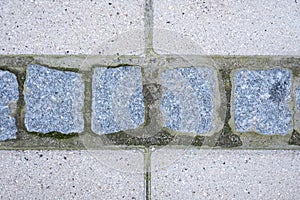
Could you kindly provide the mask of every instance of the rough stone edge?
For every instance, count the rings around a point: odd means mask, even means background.
[[[217,69],[232,69],[246,68],[254,65],[259,66],[257,69],[262,69],[263,67],[276,65],[282,68],[286,68],[293,71],[293,77],[300,77],[300,57],[276,56],[199,56],[191,55],[186,57],[193,63],[205,63],[209,59],[213,59],[214,62]],[[18,122],[21,126],[18,126],[18,139],[14,141],[2,142],[0,144],[0,149],[80,149],[84,149],[77,137],[77,136],[69,138],[55,138],[55,133],[44,137],[24,133],[24,129],[22,130],[22,120],[19,119]],[[75,68],[64,68],[57,65],[53,68],[51,65],[56,56],[49,55],[49,63],[46,62],[47,59],[40,63],[39,59],[35,60],[36,55],[20,55],[6,56],[0,55],[0,67],[1,69],[13,72],[18,78],[18,82],[22,84],[22,79],[24,79],[24,70],[27,68],[23,65],[33,64],[37,64],[64,71],[75,71],[84,74],[85,69],[89,72],[89,68],[81,68],[82,66]],[[105,67],[109,62],[113,67],[117,67],[123,63],[133,63],[130,65],[140,65],[145,59],[144,57],[128,56],[91,56],[92,59],[83,59],[89,63],[102,63]],[[248,141],[243,138],[243,145],[235,148],[242,149],[296,149],[300,147],[293,145],[289,145],[287,140],[283,141],[275,146],[265,142],[255,145],[248,145]],[[192,138],[192,145],[195,144],[200,148],[221,148],[217,145],[204,145],[209,139],[209,137],[199,137],[197,136]],[[150,146],[158,144],[145,142],[129,143],[116,144],[119,146],[131,148],[142,147],[142,149],[146,143]],[[191,139],[188,139],[188,143],[181,142],[179,136],[179,143],[176,142],[171,144],[175,147],[181,148],[191,144]],[[166,55],[170,62],[165,63],[180,63],[177,58],[170,55]],[[65,61],[63,57],[77,58],[83,56],[58,56],[60,61],[57,63],[61,63],[61,59]],[[257,135],[250,133],[249,139],[257,140]],[[22,113],[22,109],[19,109],[23,103],[19,100],[18,105],[18,113]],[[266,137],[258,137],[259,140],[266,140]],[[273,141],[282,140],[282,137],[273,139]],[[166,145],[165,141],[159,145]],[[107,144],[107,147],[116,145]],[[47,58],[47,54],[41,57]],[[226,148],[231,146],[222,146]],[[159,134],[156,138],[160,138]],[[49,143],[52,145],[44,145]]]

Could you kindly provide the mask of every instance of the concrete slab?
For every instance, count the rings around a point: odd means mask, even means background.
[[[154,0],[154,47],[155,51],[163,53],[193,54],[228,55],[300,55],[300,28],[299,24],[300,14],[300,2],[288,0],[279,1],[257,0],[244,2],[229,0],[216,1],[212,0],[199,1],[189,0],[165,0],[167,1]]]
[[[258,150],[215,150],[193,149],[182,150],[178,149],[163,149],[152,153],[152,166],[151,170],[152,184],[152,199],[299,199],[300,181],[299,177],[300,175],[300,151]]]
[[[143,155],[141,152],[127,151],[123,151],[103,150],[96,153],[99,157],[94,157],[95,151],[92,155],[90,151],[0,151],[0,172],[0,199],[25,199],[29,197],[36,199],[144,199],[145,194],[144,189],[144,174],[140,173],[143,169]]]
[[[138,54],[143,51],[144,41],[144,20],[144,0],[118,1],[52,1],[50,2],[37,0],[25,1],[12,0],[1,3],[0,12],[1,12],[0,23],[1,28],[0,35],[1,40],[0,45],[0,54],[106,54]]]

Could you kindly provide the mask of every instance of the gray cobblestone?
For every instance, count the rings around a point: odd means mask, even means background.
[[[297,107],[300,111],[300,87],[298,87],[295,91],[296,101]]]
[[[212,128],[212,121],[215,103],[214,99],[216,95],[215,90],[216,89],[214,71],[210,68],[198,68],[193,67],[189,68],[179,68],[165,71],[161,77],[162,85],[168,89],[162,99],[161,107],[162,113],[165,118],[164,125],[176,131],[198,133],[200,134],[209,132]]]
[[[291,74],[288,70],[280,69],[272,69],[268,70],[240,70],[234,73],[234,112],[236,131],[243,132],[253,131],[268,135],[273,134],[279,134],[283,135],[291,131],[292,125],[292,114],[288,105],[291,99]]]
[[[36,65],[33,65],[28,67],[24,93],[25,97],[26,107],[25,125],[29,131],[46,133],[54,131],[65,133],[79,132],[83,131],[83,126],[84,126],[82,110],[83,104],[83,94],[84,88],[81,76],[73,72],[65,72]]]
[[[124,66],[126,67],[112,68],[95,68],[93,78],[93,99],[92,130],[98,134],[103,134],[117,132],[121,130],[132,129],[137,127],[143,123],[145,114],[144,107],[144,101],[142,91],[142,80],[141,69],[138,67],[132,67]]]
[[[15,139],[17,130],[14,117],[12,115],[12,111],[10,110],[10,106],[12,105],[16,105],[16,103],[18,99],[19,94],[18,89],[18,85],[17,80],[15,75],[9,72],[0,70],[0,141],[6,140],[9,139]]]

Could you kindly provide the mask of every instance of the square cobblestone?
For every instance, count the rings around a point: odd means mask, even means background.
[[[28,130],[28,131],[46,133],[56,131],[64,134],[83,131],[84,124],[82,111],[84,95],[83,97],[84,87],[83,82],[80,75],[73,72],[65,72],[44,67],[37,65],[33,65],[28,67],[24,93],[25,97],[26,107],[25,124]]]
[[[161,104],[161,111],[165,119],[164,126],[168,127],[175,131],[196,133],[201,134],[207,133],[213,129],[213,118],[215,106],[216,90],[216,79],[213,69],[206,67],[201,68],[191,67],[189,68],[180,68],[168,70],[162,73],[161,78],[162,85],[167,89],[163,97]]]
[[[300,109],[300,87],[297,87],[295,91],[296,102],[297,108],[299,111]]]
[[[142,76],[140,67],[135,67],[123,66],[125,67],[113,68],[95,68],[93,76],[93,84],[92,88],[93,92],[92,130],[98,134],[104,134],[116,132],[123,130],[133,129],[136,128],[144,122],[144,117],[145,113],[144,108],[144,100],[142,90]]]
[[[291,73],[287,70],[276,68],[277,69],[263,70],[239,70],[234,73],[234,114],[236,130],[240,132],[248,132],[252,131],[261,133],[266,135],[277,134],[283,135],[289,133],[292,128],[292,114],[288,104],[291,100]]]
[[[5,71],[1,71],[0,69],[0,141],[6,140],[9,139],[15,139],[16,137],[17,130],[15,122],[15,118],[12,116],[12,112],[9,107],[15,107],[19,96],[18,87],[18,83],[15,75],[12,73]]]

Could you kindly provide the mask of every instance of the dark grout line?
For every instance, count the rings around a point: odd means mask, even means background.
[[[144,18],[145,26],[145,56],[151,59],[154,51],[153,50],[153,0],[145,0],[145,11],[144,15],[145,19]],[[145,148],[144,159],[144,171],[145,185],[144,183],[145,191],[145,198],[146,200],[150,200],[151,198],[151,151],[148,146]],[[147,71],[143,70],[143,82],[148,82],[144,78],[152,75]],[[146,119],[148,119],[150,112],[149,114],[150,110],[147,114]],[[143,92],[145,92],[144,88],[146,87],[143,87]],[[152,65],[148,66],[146,67],[152,67],[150,66]],[[145,106],[147,107],[147,103]]]
[[[144,170],[145,186],[145,198],[146,200],[150,200],[151,198],[151,151],[148,146],[148,148],[145,148],[144,157]]]
[[[145,19],[144,18],[145,26],[145,54],[148,55],[152,52],[153,48],[153,0],[145,0],[145,11],[144,15]]]
[[[89,72],[85,72],[82,77],[83,77],[85,89],[84,87],[84,103],[83,107],[84,121],[84,132],[89,133],[91,132],[92,114],[92,91],[91,93],[92,87],[92,82],[93,72],[91,71],[87,71]]]

